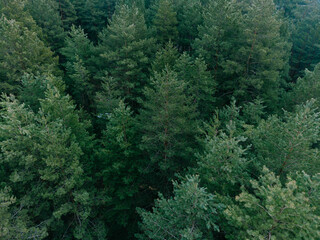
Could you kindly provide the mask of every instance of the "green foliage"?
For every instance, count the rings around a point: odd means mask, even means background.
[[[308,196],[308,187],[288,177],[285,185],[281,183],[279,178],[273,173],[266,168],[263,168],[263,175],[259,177],[259,180],[251,180],[253,192],[243,189],[241,194],[236,197],[236,204],[231,205],[225,210],[225,214],[230,224],[235,227],[234,232],[226,238],[230,239],[296,239],[318,239],[320,236],[320,231],[319,227],[320,221],[320,217],[313,213],[315,209]],[[304,182],[309,178],[307,177],[304,180]]]
[[[57,88],[49,86],[46,92],[46,98],[41,101],[41,108],[38,114],[28,110],[13,97],[4,97],[2,104],[1,150],[4,156],[1,160],[8,170],[7,184],[11,187],[20,204],[27,206],[28,214],[32,217],[32,221],[47,225],[49,235],[54,239],[58,239],[64,236],[69,239],[72,235],[77,239],[83,239],[84,235],[88,240],[95,236],[94,230],[90,225],[91,204],[90,195],[84,188],[85,174],[83,168],[90,171],[90,166],[87,160],[81,164],[82,160],[87,159],[83,156],[87,150],[90,139],[83,123],[79,122],[79,118],[68,98],[61,95]]]
[[[216,82],[212,75],[208,70],[206,64],[202,58],[196,58],[194,61],[188,54],[184,53],[176,62],[174,68],[178,74],[178,77],[186,82],[188,86],[187,93],[188,95],[192,96],[194,104],[197,104],[197,109],[200,115],[201,119],[208,120],[212,115],[214,111],[216,99],[215,94],[216,86]]]
[[[195,171],[200,175],[203,182],[211,192],[216,192],[224,196],[233,196],[238,193],[240,186],[245,184],[249,180],[248,167],[249,162],[245,156],[249,149],[241,146],[246,140],[246,138],[233,136],[235,130],[235,126],[231,124],[227,126],[228,132],[219,131],[215,128],[211,129],[211,132],[216,132],[214,135],[208,134],[204,143],[204,149],[203,153],[197,155],[198,166],[196,167]]]
[[[88,34],[89,38],[95,42],[97,42],[97,37],[99,32],[101,32],[103,28],[107,25],[108,20],[110,19],[113,14],[115,8],[116,2],[115,0],[102,1],[100,0],[71,0],[71,1],[75,8],[77,15],[78,19],[77,20],[77,24],[81,26],[85,31]]]
[[[148,69],[150,65],[150,59],[154,46],[154,40],[147,37],[147,29],[145,23],[144,17],[137,7],[133,6],[123,5],[118,7],[118,8],[113,16],[109,26],[99,35],[100,43],[99,48],[105,68],[107,76],[112,78],[107,77],[106,80],[112,79],[114,81],[109,85],[114,85],[114,88],[119,89],[119,94],[118,98],[124,98],[126,102],[135,110],[137,106],[137,100],[142,94],[142,90],[146,83],[148,78]]]
[[[68,36],[65,41],[65,47],[61,49],[61,52],[64,56],[66,60],[66,83],[69,91],[78,105],[83,107],[88,110],[89,110],[92,103],[93,103],[94,91],[99,85],[93,78],[93,74],[95,67],[93,63],[94,56],[95,50],[93,45],[85,33],[83,29],[72,26]]]
[[[113,223],[113,228],[120,227],[125,227],[129,231],[133,230],[129,228],[135,227],[134,231],[137,231],[136,226],[137,218],[135,208],[143,203],[142,198],[141,186],[144,184],[140,174],[139,173],[143,158],[140,150],[137,145],[138,137],[138,133],[131,109],[125,105],[123,101],[120,101],[118,107],[111,113],[107,117],[107,123],[105,131],[103,131],[102,143],[102,147],[99,153],[99,170],[98,177],[102,179],[103,183],[103,193],[105,198],[110,198],[104,205],[108,210],[108,215],[104,217],[110,224]],[[116,220],[117,224],[114,224]]]
[[[247,133],[249,137],[249,141],[252,143],[255,154],[259,163],[266,166],[277,174],[285,174],[291,171],[303,170],[310,174],[311,173],[315,173],[319,171],[319,152],[317,148],[314,148],[314,144],[319,140],[319,126],[320,122],[319,113],[314,106],[314,99],[298,107],[295,113],[290,113],[286,112],[283,120],[273,115],[266,120],[261,120],[256,129],[249,129]]]
[[[281,34],[282,21],[275,13],[275,7],[272,0],[256,0],[238,3],[240,2],[226,0],[212,1],[204,12],[204,25],[199,28],[199,39],[197,39],[195,45],[197,52],[203,56],[213,71],[215,77],[219,82],[218,96],[225,96],[230,100],[232,96],[236,97],[239,102],[252,101],[259,96],[264,101],[267,107],[274,109],[278,98],[282,75],[285,70],[289,55],[290,45]]]
[[[157,12],[153,20],[153,24],[156,30],[157,41],[163,44],[168,42],[169,41],[175,42],[178,36],[178,31],[177,27],[178,23],[177,18],[177,13],[174,11],[171,0],[160,0],[158,7]]]
[[[13,206],[17,200],[10,194],[10,189],[5,188],[0,191],[0,217],[1,215],[0,224],[0,239],[3,240],[12,239],[12,240],[16,239],[19,240],[34,239],[38,240],[43,239],[47,236],[46,229],[44,226],[32,227],[29,226],[29,222],[22,204],[15,209]]]
[[[59,15],[59,7],[58,3],[54,0],[28,0],[26,4],[26,8],[39,27],[41,27],[44,36],[44,40],[49,44],[52,50],[56,52],[58,50],[63,46],[65,35],[66,35],[63,28],[63,24],[61,19]]]
[[[25,27],[21,25],[16,21],[7,19],[4,15],[0,19],[0,76],[2,80],[0,84],[0,91],[8,93],[18,93],[21,85],[21,77],[26,73],[32,74],[56,72],[57,63],[57,59],[52,56],[53,54],[38,37],[36,33],[30,31]]]
[[[76,11],[73,4],[71,0],[56,0],[59,6],[59,13],[62,23],[63,23],[63,27],[65,30],[69,30],[72,25],[73,23],[74,25],[77,19]]]
[[[290,67],[291,65],[290,74],[294,81],[297,77],[302,76],[305,69],[313,70],[314,66],[320,62],[320,44],[319,40],[320,36],[319,34],[320,30],[320,4],[317,0],[312,0],[307,3],[302,5],[297,5],[297,6],[294,12],[294,17],[292,20],[292,29],[293,27],[292,40],[293,44],[291,57],[290,60]]]
[[[318,101],[314,104],[319,107],[318,103],[320,95],[318,90],[320,86],[320,64],[317,64],[314,70],[314,71],[305,70],[305,76],[297,79],[297,81],[293,86],[292,91],[288,92],[285,96],[286,109],[287,108],[289,108],[293,106],[301,104],[313,98],[317,100]]]
[[[196,111],[195,105],[191,104],[191,99],[185,95],[186,85],[184,81],[177,78],[177,74],[168,68],[161,73],[155,73],[155,77],[151,79],[151,87],[145,89],[145,96],[146,100],[143,103],[143,108],[140,113],[139,120],[140,124],[139,128],[141,129],[143,135],[141,145],[141,149],[145,150],[150,158],[147,168],[149,172],[154,173],[160,171],[160,176],[166,176],[170,179],[175,172],[179,172],[190,165],[193,148],[195,147],[195,137],[197,130],[195,123]]]
[[[194,41],[198,35],[198,26],[203,23],[203,19],[202,15],[203,7],[200,0],[173,0],[174,8],[177,13],[178,27],[177,26],[179,34],[178,43],[179,47],[186,51],[192,51],[192,45]]]
[[[156,240],[165,239],[179,239],[188,240],[213,239],[213,231],[219,231],[219,227],[217,226],[218,212],[222,209],[222,205],[217,203],[215,196],[207,192],[206,189],[199,186],[200,181],[198,176],[187,176],[185,181],[180,184],[173,182],[174,188],[174,196],[168,200],[161,194],[159,194],[159,199],[157,199],[151,213],[138,208],[138,211],[142,218],[141,228],[144,233],[142,234],[137,234],[138,239],[152,239]]]

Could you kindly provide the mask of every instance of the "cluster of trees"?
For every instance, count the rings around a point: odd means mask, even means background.
[[[182,239],[187,240],[220,239],[320,239],[320,4],[318,0],[41,0],[0,0],[0,170],[0,239],[53,239],[84,239],[88,240],[117,239]]]

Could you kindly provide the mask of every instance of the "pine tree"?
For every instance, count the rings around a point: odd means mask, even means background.
[[[100,44],[99,46],[102,59],[101,59],[105,65],[104,69],[107,69],[107,80],[112,78],[120,92],[119,98],[123,98],[135,111],[137,107],[137,100],[141,97],[143,88],[147,81],[148,75],[148,69],[150,65],[150,59],[154,46],[154,40],[147,37],[147,30],[143,16],[137,7],[133,6],[123,5],[118,7],[118,8],[113,16],[109,26],[100,35]]]
[[[319,159],[319,150],[313,146],[319,141],[319,126],[320,122],[319,113],[315,107],[315,101],[311,100],[304,104],[298,106],[296,112],[291,113],[285,112],[284,120],[276,116],[271,116],[266,120],[262,120],[257,127],[258,128],[248,130],[247,135],[253,147],[255,156],[255,161],[267,167],[278,175],[285,175],[292,171],[303,170],[310,174],[317,173],[320,167],[318,159]]]
[[[191,103],[191,99],[185,95],[186,84],[181,80],[177,78],[177,74],[168,68],[161,73],[155,73],[155,77],[151,81],[151,87],[145,89],[145,96],[146,100],[143,103],[143,108],[140,113],[139,119],[142,136],[141,149],[145,151],[150,159],[146,166],[145,171],[152,175],[152,182],[161,188],[161,181],[165,182],[173,177],[174,173],[182,172],[185,168],[190,166],[194,147],[196,146],[195,137],[197,135],[196,120],[196,107]]]
[[[25,27],[30,31],[32,32],[36,32],[39,37],[42,38],[42,31],[37,24],[33,18],[30,14],[25,8],[26,8],[27,1],[23,0],[24,1],[18,0],[14,0],[10,1],[6,0],[0,0],[0,16],[1,18],[3,14],[7,19],[12,20],[14,20],[20,24],[20,26]]]
[[[203,6],[200,0],[177,0],[173,2],[175,11],[177,12],[178,28],[179,36],[178,41],[179,49],[185,50],[190,52],[192,50],[192,46],[194,41],[198,35],[198,26],[203,24],[203,20],[202,16]]]
[[[290,61],[290,75],[294,81],[295,80],[304,74],[305,69],[313,70],[316,64],[320,62],[320,51],[319,47],[320,41],[319,42],[320,36],[319,34],[320,30],[320,4],[317,0],[313,0],[306,4],[300,5],[296,7],[292,21],[293,28],[292,39],[293,46]]]
[[[173,42],[176,42],[178,36],[178,32],[177,25],[178,27],[177,14],[173,9],[173,5],[171,1],[172,0],[160,0],[156,14],[153,21],[153,26],[155,27],[158,41],[159,42],[163,44],[167,43],[169,40]]]
[[[143,206],[150,196],[145,192],[141,191],[142,186],[145,184],[140,173],[142,163],[144,159],[138,146],[139,136],[134,117],[130,107],[126,106],[123,101],[120,101],[118,106],[113,112],[108,115],[107,120],[106,128],[103,132],[102,143],[102,147],[99,153],[99,171],[97,174],[102,180],[103,184],[102,191],[105,197],[110,198],[104,205],[108,212],[108,215],[104,216],[107,222],[113,225],[110,231],[110,235],[115,234],[124,227],[128,235],[137,232],[136,225],[138,216],[136,214],[135,208],[139,206]]]
[[[29,226],[30,223],[27,216],[26,217],[25,211],[22,206],[15,208],[14,205],[16,202],[16,198],[11,195],[9,188],[5,188],[0,191],[0,213],[1,217],[0,222],[0,239],[18,239],[22,240],[33,239],[39,240],[45,238],[47,234],[45,227],[35,227]]]
[[[99,88],[100,84],[96,81],[95,81],[94,77],[96,66],[94,63],[95,49],[92,43],[88,38],[83,29],[72,26],[68,36],[65,41],[65,46],[61,50],[61,52],[65,58],[66,62],[65,64],[66,72],[66,83],[68,90],[71,94],[78,105],[85,108],[87,110],[93,110],[93,105],[94,91]]]
[[[138,209],[139,214],[141,215],[142,221],[140,225],[143,232],[143,234],[137,234],[137,239],[151,239],[155,240],[166,239],[182,239],[186,240],[215,239],[212,232],[220,230],[217,224],[218,216],[218,211],[220,211],[222,206],[216,202],[215,196],[207,192],[205,188],[200,187],[200,181],[198,176],[187,176],[185,181],[181,183],[173,182],[174,188],[173,197],[169,199],[165,199],[163,195],[159,193],[159,198],[156,201],[151,213],[141,209]]]
[[[58,2],[59,9],[59,13],[61,20],[63,24],[63,28],[66,30],[69,30],[72,25],[75,24],[75,23],[77,19],[76,11],[74,7],[74,6],[70,0],[56,0],[57,4]]]
[[[263,175],[259,177],[259,180],[252,180],[251,183],[253,191],[250,191],[243,188],[241,194],[235,198],[237,203],[229,206],[225,213],[230,225],[234,226],[233,232],[229,233],[228,239],[277,239],[281,240],[290,239],[318,239],[320,236],[320,231],[319,227],[320,221],[320,216],[314,213],[315,207],[311,205],[309,197],[309,187],[313,187],[317,183],[310,181],[307,188],[304,184],[299,185],[295,180],[289,177],[284,185],[277,176],[266,168],[263,168]],[[305,177],[305,181],[309,178]]]
[[[292,90],[286,94],[285,99],[286,97],[286,106],[287,108],[293,106],[302,104],[307,101],[312,99],[312,98],[317,100],[315,104],[319,107],[319,103],[320,97],[318,89],[320,88],[320,64],[317,64],[313,71],[306,70],[305,72],[305,76],[301,78],[298,78],[296,83],[293,86]]]
[[[290,45],[281,33],[282,24],[281,19],[277,16],[275,7],[272,0],[258,0],[248,1],[240,4],[235,1],[223,0],[211,2],[204,14],[204,24],[199,30],[199,38],[195,43],[198,53],[203,56],[214,73],[215,78],[219,81],[219,92],[220,100],[222,104],[230,100],[233,95],[240,102],[252,101],[259,96],[270,109],[274,109],[279,95],[279,88],[281,84],[281,76],[285,75],[283,72],[287,69],[286,65],[289,55]]]
[[[57,58],[53,58],[53,54],[38,37],[36,33],[29,30],[21,25],[16,21],[7,19],[4,15],[0,19],[0,74],[2,81],[0,84],[0,91],[10,93],[18,93],[21,85],[21,77],[26,73],[40,74],[50,72],[57,73]]]
[[[88,36],[93,42],[97,42],[98,38],[98,33],[102,31],[107,24],[111,18],[114,12],[116,4],[115,0],[102,1],[96,0],[70,0],[74,6],[77,13],[77,25],[80,25],[88,35]]]
[[[194,61],[188,54],[184,53],[180,57],[176,62],[174,66],[175,71],[178,73],[178,77],[186,82],[188,87],[186,93],[193,98],[193,102],[197,105],[197,109],[199,113],[202,120],[208,120],[212,115],[214,111],[216,99],[215,95],[216,87],[216,81],[208,70],[206,64],[202,58],[196,58]]]
[[[249,151],[249,147],[244,147],[241,145],[245,145],[246,138],[242,136],[235,136],[235,124],[231,122],[226,126],[227,130],[226,131],[218,130],[216,126],[211,126],[204,142],[204,149],[203,153],[197,155],[198,166],[194,169],[200,176],[203,182],[210,192],[214,192],[226,197],[233,196],[239,193],[240,186],[246,184],[249,178],[248,170],[249,162],[246,155]]]
[[[171,69],[175,65],[179,57],[180,56],[177,48],[173,46],[173,44],[170,40],[164,47],[158,50],[155,56],[155,58],[152,64],[152,72],[156,72],[161,73],[168,65]]]
[[[1,150],[3,154],[1,161],[8,170],[7,184],[11,186],[19,204],[24,204],[33,223],[47,225],[49,235],[52,239],[69,238],[73,237],[77,239],[99,239],[91,225],[89,218],[92,213],[91,207],[92,205],[90,193],[84,189],[84,184],[87,179],[86,175],[91,170],[90,165],[85,155],[90,144],[84,123],[79,122],[79,118],[68,97],[62,96],[56,87],[48,86],[45,99],[41,101],[41,108],[38,114],[26,109],[24,105],[19,103],[13,96],[3,98],[2,107]]]
[[[66,35],[63,28],[63,24],[61,19],[59,15],[59,7],[58,3],[54,0],[30,0],[26,3],[26,7],[25,7],[32,16],[32,18],[36,21],[37,25],[41,27],[44,37],[45,42],[50,46],[52,51],[57,52],[63,45]]]

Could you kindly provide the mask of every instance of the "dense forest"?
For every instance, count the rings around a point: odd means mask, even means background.
[[[320,2],[316,0],[0,0],[0,240],[69,240],[73,239],[94,240],[116,239],[161,240],[212,240],[216,239],[241,240],[320,240]]]

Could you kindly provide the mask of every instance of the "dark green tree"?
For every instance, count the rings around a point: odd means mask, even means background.
[[[310,174],[317,173],[320,167],[319,160],[319,150],[314,146],[319,140],[319,126],[320,122],[319,113],[314,105],[316,101],[312,100],[304,104],[298,106],[296,111],[292,113],[285,112],[284,120],[276,116],[271,116],[266,120],[261,120],[258,126],[255,129],[249,128],[247,134],[249,140],[252,144],[256,158],[255,161],[267,167],[278,175],[285,175],[292,171],[303,170]]]
[[[76,11],[73,4],[72,4],[71,0],[56,0],[57,4],[58,2],[59,9],[59,13],[61,20],[63,24],[63,28],[66,30],[69,30],[72,25],[76,23],[77,18]]]
[[[85,128],[85,123],[79,122],[79,118],[69,98],[61,95],[58,89],[49,85],[45,99],[41,101],[41,108],[38,115],[31,111],[17,101],[13,96],[4,98],[2,103],[1,151],[3,155],[1,161],[8,170],[7,184],[11,187],[18,203],[26,206],[27,212],[33,223],[47,226],[49,236],[53,239],[69,238],[82,239],[102,239],[97,236],[103,237],[102,228],[97,232],[92,226],[95,222],[91,222],[90,217],[92,213],[91,206],[92,206],[91,195],[84,187],[85,182],[88,182],[87,174],[90,170],[90,165],[85,155],[91,139],[87,139],[88,134]]]
[[[18,93],[21,85],[21,77],[26,73],[40,74],[49,72],[53,73],[57,73],[57,58],[54,58],[52,53],[39,38],[35,32],[32,32],[15,20],[10,20],[3,16],[0,19],[0,75],[2,80],[0,84],[0,91],[10,93]]]
[[[147,29],[145,24],[144,17],[137,7],[133,6],[123,5],[118,7],[109,25],[99,36],[100,40],[99,50],[100,50],[102,61],[105,67],[101,69],[106,70],[106,81],[112,81],[109,85],[114,85],[115,88],[119,90],[119,97],[122,98],[136,111],[137,105],[137,101],[142,95],[142,90],[146,83],[149,75],[148,70],[150,66],[150,58],[154,50],[154,40],[147,37]]]
[[[153,25],[155,28],[156,33],[158,42],[162,43],[163,44],[167,43],[169,40],[173,42],[176,42],[178,35],[178,30],[177,25],[178,27],[177,14],[173,8],[173,4],[171,0],[160,0],[158,7],[157,12],[153,20]]]
[[[172,179],[175,173],[182,173],[187,167],[192,166],[193,150],[196,146],[195,138],[197,134],[196,120],[196,105],[191,103],[191,98],[185,95],[186,83],[182,80],[178,79],[177,74],[168,68],[161,73],[155,73],[155,77],[151,81],[151,87],[145,89],[145,100],[139,117],[140,129],[142,136],[141,149],[145,151],[150,161],[146,163],[145,171],[151,174],[153,184],[163,188],[162,183]]]
[[[320,216],[315,214],[315,206],[312,206],[309,196],[309,189],[320,184],[315,181],[308,181],[308,176],[304,176],[304,183],[308,183],[308,185],[296,181],[288,176],[286,183],[282,184],[280,180],[275,174],[264,168],[263,175],[259,177],[259,180],[251,180],[253,192],[243,188],[241,194],[235,198],[237,203],[230,206],[225,210],[225,214],[230,224],[236,228],[227,237],[227,239],[278,239],[282,240],[289,239],[318,239],[320,236],[320,231],[319,227],[320,221]]]
[[[138,211],[142,218],[141,227],[143,234],[137,234],[137,239],[151,239],[155,240],[168,239],[198,240],[203,239],[214,240],[213,231],[220,231],[217,222],[219,218],[218,212],[222,209],[222,205],[218,204],[215,196],[207,192],[205,188],[200,187],[200,181],[198,176],[187,176],[185,181],[181,183],[173,182],[174,188],[174,197],[167,199],[161,194],[159,194],[159,199],[157,199],[151,213],[138,208]]]
[[[204,13],[204,25],[199,28],[199,38],[195,44],[198,53],[202,55],[207,62],[219,84],[218,93],[219,100],[222,104],[230,100],[232,96],[236,97],[240,103],[245,102],[252,101],[259,96],[270,109],[274,109],[279,95],[279,89],[282,81],[281,77],[286,74],[283,72],[287,70],[287,64],[289,55],[290,45],[282,34],[281,28],[283,24],[276,12],[275,6],[272,0],[264,1],[257,0],[242,2],[223,0],[210,2]]]
[[[59,15],[59,7],[58,3],[54,0],[28,0],[25,7],[32,16],[32,17],[36,22],[39,27],[41,27],[43,34],[43,38],[53,51],[57,52],[63,46],[66,35],[63,28],[63,23]]]

